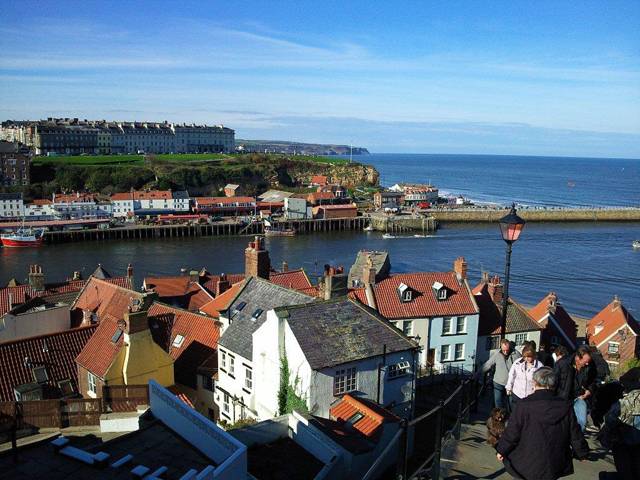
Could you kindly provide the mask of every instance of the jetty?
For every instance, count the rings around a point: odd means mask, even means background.
[[[558,208],[554,209],[518,208],[518,214],[528,222],[633,222],[640,222],[640,208],[631,207],[625,208]],[[487,208],[453,208],[449,209],[432,209],[429,214],[441,223],[459,223],[474,222],[495,223],[506,213],[507,209]]]

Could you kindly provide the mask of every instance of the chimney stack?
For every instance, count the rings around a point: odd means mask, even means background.
[[[132,280],[134,272],[133,267],[131,263],[129,263],[127,267],[127,277]]]
[[[197,283],[199,282],[199,278],[200,276],[198,271],[194,270],[190,270],[189,273],[189,277],[191,282]]]
[[[556,310],[557,302],[557,296],[554,292],[550,292],[548,296],[548,303],[547,308],[549,313],[554,314],[555,314]]]
[[[29,284],[34,290],[39,291],[44,290],[44,275],[42,271],[42,267],[39,265],[30,265],[29,278]]]
[[[264,238],[256,236],[254,241],[250,242],[245,250],[245,277],[248,278],[254,276],[269,280],[271,267],[269,253],[265,248],[264,243]]]
[[[462,279],[466,279],[467,277],[467,263],[464,257],[458,257],[454,262],[454,271],[458,276],[458,277]]]
[[[501,304],[503,299],[504,290],[504,286],[501,281],[499,276],[495,275],[496,276],[492,277],[488,285],[489,285],[488,291],[492,299],[495,304]]]
[[[614,310],[620,307],[622,302],[621,301],[618,295],[614,295],[612,309]]]
[[[346,296],[348,292],[348,278],[344,271],[344,267],[332,267],[329,265],[325,265],[325,273],[321,283],[321,289],[324,300],[328,300],[339,297]]]
[[[282,264],[282,272],[288,272],[289,269],[288,264],[286,261],[283,261]]]
[[[482,271],[481,283],[489,284],[489,272],[485,271]]]
[[[373,264],[372,257],[368,255],[363,269],[362,280],[365,285],[375,285],[376,281],[376,270]]]
[[[146,310],[134,312],[130,310],[124,313],[124,319],[125,325],[124,332],[130,335],[143,331],[150,329],[149,328],[148,322],[147,311]]]
[[[230,283],[225,273],[221,273],[218,283],[216,284],[215,295],[217,297],[226,291],[230,288]]]
[[[73,274],[72,279],[73,281],[82,280],[82,276],[80,271],[74,271]]]

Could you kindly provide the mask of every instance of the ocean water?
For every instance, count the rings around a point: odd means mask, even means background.
[[[388,186],[401,182],[432,183],[443,192],[464,196],[474,201],[507,204],[514,202],[524,205],[553,207],[562,206],[623,206],[640,206],[640,160],[550,157],[471,155],[406,154],[372,154],[365,156],[359,156],[354,159],[376,166],[381,175],[381,184]]]
[[[358,157],[361,161],[374,164],[381,172],[383,183],[431,181],[440,188],[475,199],[503,203],[516,202],[541,206],[563,205],[640,206],[640,160],[583,159],[441,155],[384,155]],[[631,241],[640,238],[640,223],[529,223],[513,248],[511,294],[521,303],[532,305],[554,290],[569,311],[584,316],[591,316],[605,306],[616,293],[636,318],[640,319],[640,250],[632,250]],[[349,267],[360,249],[390,251],[393,272],[450,270],[456,256],[467,258],[471,285],[478,282],[482,271],[501,274],[504,269],[505,246],[495,224],[449,224],[428,238],[408,238],[383,239],[380,233],[342,232],[301,235],[290,238],[268,238],[267,242],[273,265],[277,267],[286,260],[291,268],[304,267],[311,277],[319,275],[325,263]],[[181,268],[207,268],[212,272],[240,273],[244,268],[244,251],[248,237],[208,237],[171,239],[91,242],[45,246],[38,249],[0,249],[0,284],[4,284],[12,277],[25,281],[29,265],[35,263],[42,265],[48,281],[62,280],[78,269],[88,276],[99,263],[114,274],[123,274],[128,263],[133,263],[137,285],[148,275],[177,275]],[[575,182],[575,187],[567,188],[568,180]]]

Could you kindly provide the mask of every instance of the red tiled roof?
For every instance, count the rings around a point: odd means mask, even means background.
[[[327,184],[328,180],[327,176],[321,175],[313,175],[310,183],[314,184],[323,185]]]
[[[466,284],[460,284],[455,272],[420,272],[418,273],[394,274],[382,280],[374,286],[374,293],[377,309],[382,316],[388,319],[417,318],[462,315],[478,313],[478,308]],[[413,290],[413,299],[407,303],[401,301],[397,290],[401,283],[406,285]],[[438,301],[433,291],[433,285],[436,281],[442,284],[448,289],[447,299]],[[367,304],[363,292],[357,290],[353,293],[362,303]]]
[[[44,392],[45,398],[55,398],[60,397],[57,382],[70,378],[76,392],[78,391],[77,378],[77,368],[74,360],[96,330],[96,326],[88,326],[51,334],[26,338],[8,342],[0,343],[0,365],[2,365],[2,373],[0,377],[0,401],[15,401],[14,388],[19,385],[35,382],[32,372],[33,367],[42,366],[46,367],[49,379]]]
[[[316,207],[317,209],[330,210],[345,210],[347,209],[352,210],[356,210],[357,206],[353,204],[343,204],[341,205],[320,205]]]
[[[193,388],[197,388],[196,373],[199,366],[216,352],[220,331],[216,321],[209,317],[159,303],[154,301],[148,312],[150,329],[155,342],[168,352],[175,361],[174,367],[175,381]],[[174,346],[174,342],[179,334],[184,338],[179,346]]]
[[[215,295],[218,283],[220,280],[220,275],[212,275],[206,272],[205,279],[201,284],[213,295]],[[244,274],[226,274],[227,279],[231,285],[240,282],[245,278]]]
[[[291,270],[284,272],[270,272],[269,281],[283,287],[304,292],[314,288],[303,269],[299,269],[295,270]]]
[[[640,326],[634,317],[628,311],[616,297],[615,299],[590,320],[587,326],[587,336],[591,344],[598,346],[608,338],[627,325],[635,335],[640,335]]]
[[[46,205],[51,205],[53,202],[51,200],[47,199],[34,199],[31,203],[35,205],[41,205],[39,206]]]
[[[146,289],[156,292],[160,299],[172,303],[176,301],[183,307],[191,311],[197,311],[200,307],[213,299],[213,294],[206,289],[196,281],[192,281],[189,276],[171,276],[169,277],[148,277],[144,279],[144,285]]]
[[[116,283],[113,283],[108,280],[103,280],[91,277],[87,282],[76,300],[70,310],[88,310],[95,313],[99,322],[109,319],[119,320],[123,318],[133,299],[142,300],[144,296],[143,294],[120,286]]]
[[[46,284],[44,290],[35,290],[29,285],[19,285],[11,287],[0,288],[0,316],[10,311],[12,307],[20,305],[33,298],[40,297],[45,297],[54,294],[80,291],[86,280],[72,280],[66,282]]]
[[[385,421],[400,422],[399,418],[385,409],[369,401],[355,398],[346,393],[338,404],[330,408],[330,415],[337,421],[345,422],[359,412],[364,417],[352,425],[356,430],[368,437],[374,436]]]
[[[166,191],[150,190],[152,191],[141,191],[127,192],[115,193],[110,196],[111,200],[129,200],[133,199],[137,200],[150,199],[172,199],[172,193],[170,190]]]
[[[550,313],[551,302],[555,303],[555,310],[552,315],[555,322],[573,344],[576,345],[577,339],[577,326],[575,322],[564,308],[558,301],[557,296],[552,291],[535,306],[528,311],[529,315],[542,326],[546,328],[548,321],[547,315]]]
[[[192,408],[195,408],[193,403],[189,397],[185,393],[180,391],[180,389],[176,386],[174,385],[167,388],[167,389],[188,406]]]
[[[80,203],[95,202],[95,195],[91,193],[81,193],[75,194],[55,194],[54,199],[55,203]]]
[[[116,343],[110,341],[118,328],[118,318],[109,316],[101,320],[93,335],[75,359],[77,363],[95,375],[103,379],[123,345],[124,335],[121,335]]]
[[[219,318],[220,312],[228,309],[242,289],[244,282],[238,282],[234,284],[227,290],[211,301],[200,307],[200,311],[214,318]]]
[[[336,198],[333,192],[314,192],[309,194],[307,198],[310,203],[314,203],[320,200],[332,200]]]

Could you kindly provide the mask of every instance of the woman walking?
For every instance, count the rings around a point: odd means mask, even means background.
[[[511,408],[512,412],[518,401],[523,399],[532,394],[535,389],[535,384],[533,380],[533,374],[544,365],[536,359],[536,351],[529,345],[525,345],[522,351],[522,357],[514,362],[509,372],[508,380],[505,387],[510,399]]]

